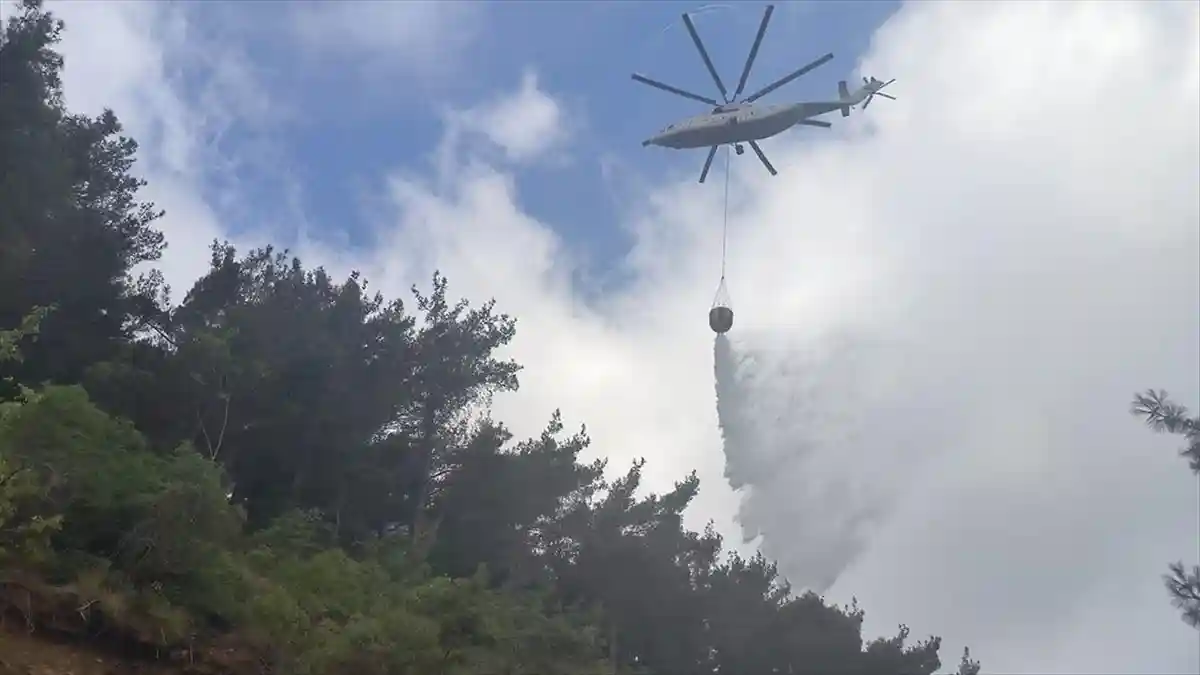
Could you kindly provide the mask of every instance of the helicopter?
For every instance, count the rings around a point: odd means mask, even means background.
[[[813,118],[837,110],[845,117],[849,116],[850,110],[861,103],[864,111],[875,96],[897,100],[881,90],[896,80],[881,81],[875,78],[863,78],[863,85],[851,93],[845,80],[838,83],[838,96],[836,100],[774,104],[755,104],[757,100],[833,59],[831,52],[739,101],[775,7],[768,4],[735,92],[731,98],[716,70],[688,14],[683,14],[682,18],[695,45],[722,96],[722,103],[635,73],[631,77],[636,81],[676,95],[713,106],[709,113],[688,118],[668,126],[642,143],[643,147],[656,146],[677,149],[710,148],[698,182],[704,183],[718,148],[723,145],[733,145],[737,156],[744,153],[743,144],[748,144],[771,175],[778,174],[756,142],[776,135],[797,125],[830,128],[831,123]]]

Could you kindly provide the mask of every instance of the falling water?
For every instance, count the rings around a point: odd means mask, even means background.
[[[825,592],[866,547],[873,528],[884,516],[899,475],[897,446],[880,447],[888,431],[868,428],[867,419],[893,398],[890,380],[880,368],[881,347],[854,340],[833,341],[821,348],[737,350],[725,335],[718,335],[713,346],[718,415],[726,460],[725,477],[742,498],[738,516],[746,542],[762,536],[761,547],[766,555],[779,561],[781,571],[796,587]]]

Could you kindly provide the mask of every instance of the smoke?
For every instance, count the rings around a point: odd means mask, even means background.
[[[718,416],[726,458],[725,477],[741,497],[738,519],[746,543],[761,536],[761,551],[779,563],[781,573],[796,587],[824,593],[863,552],[898,493],[921,462],[923,446],[908,441],[917,437],[921,418],[899,390],[894,345],[846,337],[823,340],[813,344],[735,348],[725,335],[718,335],[713,346]],[[886,417],[887,425],[871,424]]]

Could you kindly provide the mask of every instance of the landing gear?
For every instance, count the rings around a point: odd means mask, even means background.
[[[739,144],[735,144],[734,147],[736,155],[743,155],[745,150],[743,145]]]

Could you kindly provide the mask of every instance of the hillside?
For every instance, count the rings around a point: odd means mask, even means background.
[[[165,665],[157,665],[121,658],[86,646],[54,640],[10,627],[0,630],[0,675],[183,675],[184,670]]]

